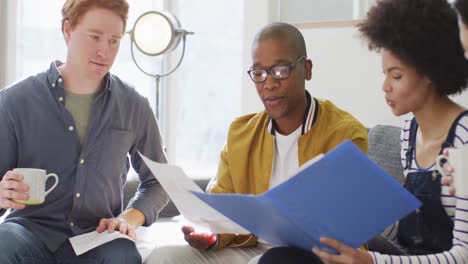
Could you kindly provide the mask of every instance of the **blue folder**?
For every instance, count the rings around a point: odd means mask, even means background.
[[[194,192],[197,197],[258,237],[276,246],[292,246],[307,250],[317,246],[333,252],[333,250],[319,243],[319,239],[323,236],[337,239],[352,247],[356,248],[381,232],[387,227],[421,206],[421,202],[410,193],[364,154],[350,141],[346,141],[315,162],[303,168],[293,177],[281,184],[258,196],[237,194],[209,194]]]

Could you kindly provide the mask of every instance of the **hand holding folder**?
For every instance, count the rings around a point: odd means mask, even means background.
[[[221,213],[252,233],[275,246],[294,246],[308,251],[315,247],[323,247],[319,241],[320,237],[328,237],[336,239],[352,247],[356,248],[385,229],[385,228],[421,206],[420,202],[403,187],[359,150],[351,141],[346,141],[314,163],[306,163],[297,174],[285,182],[258,196],[237,194],[208,194],[197,192],[192,192],[203,201]]]

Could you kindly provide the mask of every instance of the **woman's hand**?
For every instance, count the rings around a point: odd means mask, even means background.
[[[442,176],[443,174],[443,176],[441,180],[441,184],[446,186],[450,186],[449,193],[450,195],[454,196],[456,193],[456,189],[453,185],[452,187],[453,182],[453,178],[454,168],[451,166],[449,161],[447,160],[443,166],[442,168],[443,170]],[[446,149],[444,149],[443,153],[447,158],[449,155],[449,151]]]
[[[337,250],[340,253],[335,254],[324,251],[317,248],[313,248],[312,250],[324,263],[331,264],[372,264],[373,262],[372,256],[366,251],[361,250],[352,248],[336,240],[329,238],[321,238],[320,241],[323,244],[331,247]]]

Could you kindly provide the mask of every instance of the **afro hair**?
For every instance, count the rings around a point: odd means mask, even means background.
[[[379,51],[384,48],[392,52],[404,63],[414,68],[420,74],[428,77],[435,85],[439,95],[450,95],[460,93],[466,88],[468,76],[468,63],[464,56],[464,52],[459,39],[459,32],[457,22],[457,15],[455,11],[446,0],[379,0],[369,11],[365,20],[359,24],[359,29],[363,37],[369,41],[369,49]]]

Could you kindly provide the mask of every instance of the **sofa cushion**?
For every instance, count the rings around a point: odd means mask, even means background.
[[[375,162],[397,181],[401,183],[403,182],[403,170],[400,153],[401,147],[400,140],[401,128],[393,126],[381,125],[377,125],[369,130],[369,142],[368,157]]]

